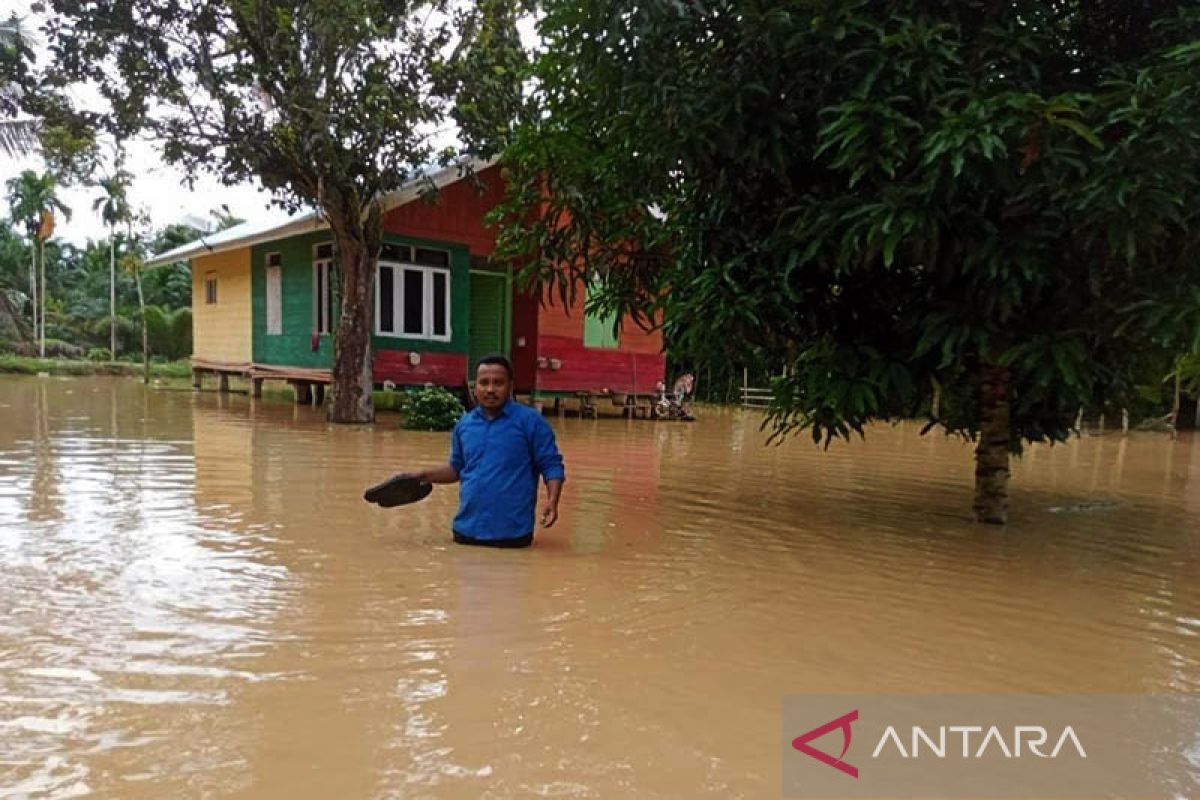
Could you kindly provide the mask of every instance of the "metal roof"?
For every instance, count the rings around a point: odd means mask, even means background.
[[[271,218],[244,223],[218,232],[203,235],[197,240],[155,255],[144,263],[146,267],[153,267],[273,241],[304,233],[329,228],[328,223],[318,211],[306,211],[283,219]],[[439,189],[462,179],[462,170],[469,165],[477,173],[498,162],[470,159],[412,179],[384,197],[385,212],[418,199],[429,181]]]

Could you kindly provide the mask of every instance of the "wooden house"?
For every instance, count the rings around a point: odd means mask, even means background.
[[[456,166],[428,176],[439,191],[435,203],[421,196],[424,185],[415,182],[385,197],[385,233],[375,283],[372,347],[375,384],[463,386],[477,358],[492,351],[508,355],[513,363],[516,392],[539,402],[582,396],[585,407],[595,400],[587,395],[649,396],[664,377],[665,363],[660,332],[644,332],[627,319],[614,336],[612,320],[585,315],[583,296],[570,308],[516,290],[512,266],[492,261],[496,232],[483,221],[505,194],[499,165],[477,165],[478,183],[462,178]],[[224,388],[230,374],[250,377],[257,392],[263,380],[285,379],[297,387],[297,400],[307,399],[309,389],[330,383],[337,302],[332,236],[321,216],[311,211],[274,224],[246,223],[160,254],[147,261],[149,267],[187,260],[193,279],[194,371],[219,375]]]

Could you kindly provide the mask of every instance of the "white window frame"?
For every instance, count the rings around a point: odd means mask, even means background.
[[[323,243],[313,247],[312,300],[312,326],[314,331],[321,335],[327,335],[331,333],[333,311],[332,302],[331,276],[333,261],[333,257],[321,258],[317,257],[320,247],[331,246],[330,243]],[[320,311],[322,302],[325,310],[324,320],[321,319]],[[324,281],[320,280],[322,270]]]
[[[266,259],[264,278],[264,299],[266,335],[274,336],[282,335],[283,321],[282,262],[281,252],[272,252],[267,254]],[[277,291],[273,292],[272,287],[273,282]]]
[[[448,342],[452,340],[453,328],[451,315],[453,291],[450,268],[434,267],[389,260],[378,262],[375,286],[375,336],[388,338]],[[422,285],[423,330],[421,334],[404,333],[404,271],[415,271],[423,274]],[[383,268],[393,269],[393,332],[382,331],[381,273]],[[445,310],[446,330],[444,335],[433,334],[434,316],[434,283],[433,274],[444,274],[446,288],[445,297]]]

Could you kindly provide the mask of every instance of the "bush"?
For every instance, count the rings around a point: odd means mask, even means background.
[[[431,387],[412,392],[404,405],[405,409],[404,427],[411,430],[443,431],[452,429],[464,411],[463,405],[455,395],[442,387]]]
[[[45,346],[45,354],[47,358],[72,359],[83,359],[85,352],[82,348],[61,340],[47,338]],[[14,353],[21,356],[35,358],[40,355],[40,345],[35,342],[21,342],[15,344],[12,349]]]
[[[103,362],[112,361],[112,355],[108,348],[100,347],[94,347],[89,349],[86,356],[89,361]]]
[[[373,393],[373,402],[374,406],[377,411],[402,411],[406,408],[409,397],[409,393],[402,391],[388,390],[375,390]]]
[[[151,352],[165,357],[167,361],[174,361],[190,355],[192,348],[192,313],[190,308],[185,307],[172,310],[153,306],[146,306],[145,313],[148,340]]]

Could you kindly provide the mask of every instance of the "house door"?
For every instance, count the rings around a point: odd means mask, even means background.
[[[508,279],[505,274],[476,271],[471,271],[470,279],[469,360],[469,378],[473,381],[475,364],[480,357],[490,353],[499,353],[507,356],[509,347]]]

